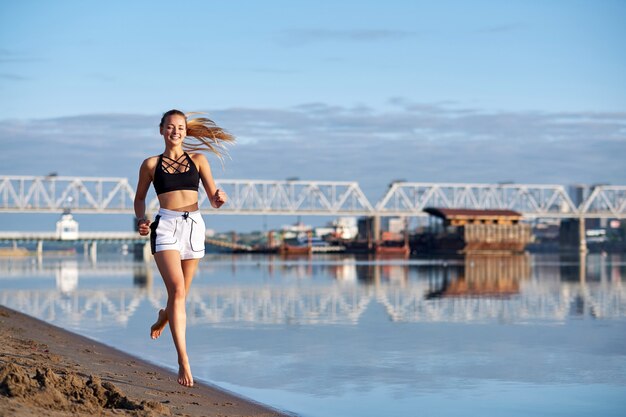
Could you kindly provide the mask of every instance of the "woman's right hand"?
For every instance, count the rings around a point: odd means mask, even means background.
[[[149,234],[150,232],[150,220],[146,219],[142,219],[138,220],[138,229],[139,233],[141,236],[145,236]]]

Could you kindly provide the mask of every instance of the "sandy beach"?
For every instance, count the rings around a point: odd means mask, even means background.
[[[0,305],[0,416],[83,416],[108,415],[151,416],[210,416],[233,417],[237,416],[278,417],[290,415],[240,397],[216,387],[197,382],[193,388],[182,387],[178,384],[174,373],[84,337],[72,333],[4,307]]]

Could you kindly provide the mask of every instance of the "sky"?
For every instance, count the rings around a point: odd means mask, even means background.
[[[239,139],[223,168],[215,158],[211,158],[216,179],[285,179],[357,181],[373,204],[381,198],[392,180],[431,182],[606,183],[626,185],[626,47],[626,2],[622,1],[352,1],[110,1],[0,1],[0,175],[46,175],[128,177],[134,184],[141,160],[164,150],[157,126],[162,113],[172,108],[205,112]]]

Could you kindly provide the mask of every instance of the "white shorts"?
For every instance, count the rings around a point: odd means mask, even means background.
[[[176,250],[180,252],[180,259],[191,259],[202,258],[205,253],[205,224],[199,211],[189,212],[174,211],[161,208],[150,226],[151,230],[150,238],[152,254],[162,251],[169,250]]]

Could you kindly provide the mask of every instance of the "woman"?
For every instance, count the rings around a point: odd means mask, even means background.
[[[161,155],[149,157],[141,165],[134,204],[139,233],[144,236],[150,233],[151,247],[157,265],[166,287],[168,296],[166,308],[159,311],[157,321],[151,326],[151,338],[157,339],[168,322],[177,351],[179,367],[178,383],[185,386],[194,386],[186,348],[186,319],[185,300],[199,261],[204,255],[205,226],[198,207],[198,190],[200,179],[213,208],[220,208],[227,200],[227,195],[221,190],[216,188],[208,161],[203,154],[185,152],[204,150],[213,152],[221,158],[224,150],[223,143],[234,141],[234,137],[217,126],[209,119],[200,117],[188,120],[185,114],[178,110],[170,110],[163,115],[159,127],[165,143],[165,150]],[[145,199],[151,182],[153,183],[160,205],[159,212],[152,223],[145,217],[146,207]]]

